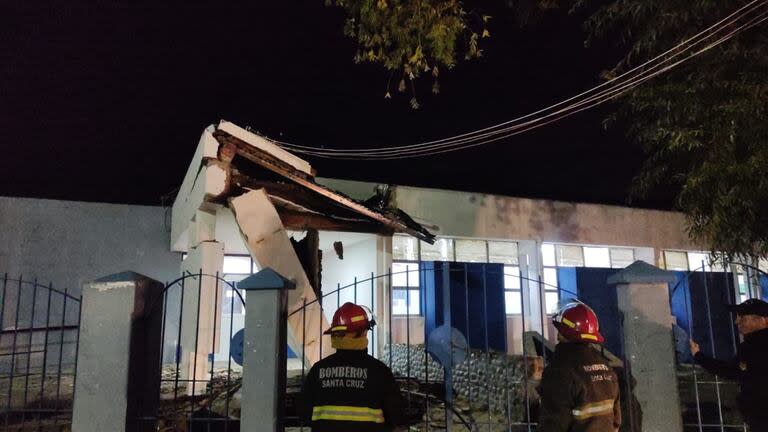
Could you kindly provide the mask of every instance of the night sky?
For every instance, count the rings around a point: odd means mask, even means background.
[[[349,148],[411,144],[467,132],[517,117],[578,93],[599,83],[599,72],[617,63],[621,52],[614,46],[585,47],[579,17],[554,12],[523,28],[516,24],[516,9],[499,0],[470,5],[493,16],[483,58],[441,73],[441,95],[430,95],[431,81],[417,82],[421,107],[417,112],[408,107],[408,94],[383,99],[388,73],[378,66],[353,64],[355,44],[342,36],[343,10],[323,6],[323,0],[167,1],[94,2],[97,6],[70,0],[64,2],[0,1],[0,195],[157,205],[180,185],[203,128],[223,118],[281,140],[304,145]],[[642,161],[642,151],[627,139],[621,127],[605,131],[601,123],[611,107],[603,107],[523,135],[482,147],[437,157],[375,162],[336,161],[308,158],[320,176],[574,201],[626,204],[630,184]],[[670,206],[667,199],[656,197],[632,205],[663,208]]]

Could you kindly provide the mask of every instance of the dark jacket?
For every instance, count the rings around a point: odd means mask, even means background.
[[[541,398],[541,409],[538,432],[613,432],[621,426],[621,417],[618,378],[600,353],[586,344],[572,343],[559,343],[550,364],[544,369],[540,390]]]
[[[403,408],[399,387],[388,367],[365,351],[339,350],[336,353],[316,363],[311,369],[306,377],[303,393],[302,417],[305,425],[310,424],[313,432],[334,431],[390,431],[398,424]]]
[[[729,361],[722,361],[705,356],[701,351],[694,356],[695,361],[707,370],[723,378],[739,380],[741,392],[738,397],[738,406],[747,424],[755,431],[768,431],[768,329],[764,329],[745,336],[738,349],[737,357]]]

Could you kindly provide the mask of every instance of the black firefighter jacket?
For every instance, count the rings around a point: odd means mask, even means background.
[[[559,343],[550,364],[544,370],[540,388],[541,400],[541,410],[537,432],[614,432],[621,426],[621,417],[618,378],[600,353],[586,344],[572,343]]]
[[[722,361],[708,357],[699,351],[694,358],[696,362],[709,371],[723,378],[739,380],[741,393],[738,397],[738,405],[744,419],[753,431],[768,432],[768,328],[746,335],[739,347],[737,357],[730,361]]]
[[[310,424],[313,432],[334,431],[391,431],[398,423],[402,414],[403,406],[399,387],[388,367],[365,351],[339,350],[336,353],[316,363],[307,375],[303,391],[303,404],[301,412],[305,425]]]

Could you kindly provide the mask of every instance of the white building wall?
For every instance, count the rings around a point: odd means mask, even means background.
[[[0,273],[8,272],[10,277],[23,276],[25,280],[37,278],[41,283],[52,283],[60,289],[67,287],[74,295],[79,295],[82,284],[106,275],[131,270],[163,282],[173,280],[179,273],[180,254],[169,251],[170,216],[167,209],[159,207],[21,198],[0,197]]]
[[[658,252],[665,249],[678,250],[701,250],[703,246],[691,241],[686,234],[684,214],[676,212],[643,209],[606,205],[577,203],[509,197],[478,193],[400,186],[396,186],[394,204],[438,236],[506,240],[532,240],[541,242],[645,248],[637,258],[647,260],[648,247],[656,252],[655,262],[658,263]],[[373,192],[375,184],[332,179],[318,179],[318,181],[358,199],[370,196]]]
[[[320,232],[320,243],[323,248],[322,269],[322,292],[328,295],[323,298],[323,307],[325,315],[330,323],[334,313],[338,307],[346,302],[354,302],[374,309],[374,300],[377,288],[371,283],[371,274],[377,275],[377,235],[357,234],[353,235],[330,232]],[[343,242],[343,260],[338,257],[331,244],[338,239]],[[332,293],[339,285],[344,288],[337,293]],[[371,350],[373,341],[369,339],[369,350]],[[356,277],[358,282],[356,291],[354,283]],[[351,239],[346,241],[342,239]]]

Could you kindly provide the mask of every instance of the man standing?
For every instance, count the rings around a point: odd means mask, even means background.
[[[553,319],[553,323],[558,332],[558,343],[554,355],[549,364],[544,370],[540,389],[541,397],[541,409],[538,432],[613,432],[618,430],[621,424],[618,378],[600,353],[589,344],[601,344],[605,341],[599,330],[599,324],[594,311],[583,303],[573,302],[563,307]]]
[[[735,323],[743,340],[738,349],[737,357],[729,361],[718,360],[704,355],[695,341],[690,340],[690,347],[695,361],[708,371],[726,379],[734,379],[739,381],[741,390],[737,400],[739,408],[750,430],[757,432],[768,432],[768,303],[757,299],[750,299],[738,305],[733,305],[728,308],[736,314]]]
[[[402,413],[402,398],[397,384],[390,369],[384,364],[367,353],[368,342],[367,333],[375,325],[375,321],[369,311],[358,305],[348,302],[341,306],[334,314],[330,329],[324,333],[330,334],[335,353],[315,364],[308,373],[303,391],[303,417],[306,424],[310,424],[313,432],[336,431],[391,431],[395,428]]]

